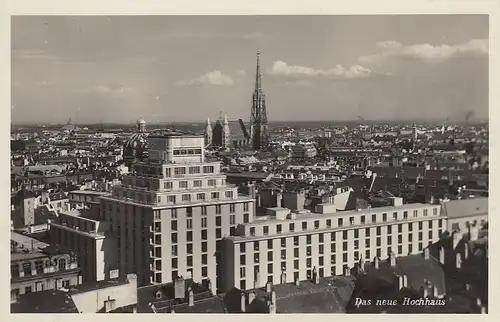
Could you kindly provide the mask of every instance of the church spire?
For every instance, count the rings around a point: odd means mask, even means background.
[[[262,76],[260,68],[260,49],[257,49],[257,53],[256,70],[256,76],[255,89],[256,91],[260,91],[262,88]]]

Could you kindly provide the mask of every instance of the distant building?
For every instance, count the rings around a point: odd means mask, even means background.
[[[130,167],[132,163],[145,157],[147,152],[147,140],[148,134],[146,131],[146,126],[145,121],[141,118],[137,123],[137,131],[128,138],[125,143],[123,149],[123,159],[126,165]]]
[[[207,128],[205,132],[205,137],[207,137],[211,131],[212,135],[210,142],[214,146],[221,147],[229,149],[244,149],[248,147],[250,142],[250,136],[243,121],[241,119],[229,121],[225,115],[224,119],[217,120],[213,128],[209,124],[207,119]]]
[[[268,149],[269,139],[267,116],[266,99],[262,86],[262,76],[260,68],[260,51],[257,51],[257,58],[256,75],[255,88],[252,97],[252,102],[250,126],[250,137],[253,149],[255,150]]]
[[[475,198],[459,200],[442,201],[442,207],[444,214],[448,219],[448,225],[447,230],[450,232],[459,232],[462,234],[466,234],[470,235],[470,238],[474,240],[478,238],[479,231],[488,221],[488,197],[478,197],[480,198]]]
[[[292,147],[291,150],[291,156],[294,158],[312,158],[316,156],[317,154],[317,150],[314,144],[308,142],[308,143],[297,144]]]

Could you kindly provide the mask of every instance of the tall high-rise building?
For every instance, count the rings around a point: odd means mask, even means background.
[[[102,219],[111,222],[111,230],[117,237],[117,255],[120,274],[136,273],[138,277],[138,285],[173,282],[176,277],[192,278],[196,281],[210,280],[215,292],[220,286],[221,263],[222,257],[220,242],[223,237],[230,236],[238,224],[252,222],[254,215],[254,199],[238,194],[237,186],[226,183],[226,176],[220,172],[220,162],[206,162],[204,154],[205,144],[203,136],[170,135],[148,136],[148,157],[147,161],[133,163],[132,172],[124,177],[121,185],[113,187],[112,195],[101,199],[101,211]]]
[[[252,146],[254,150],[266,149],[268,144],[268,133],[267,116],[265,95],[262,88],[262,75],[260,69],[260,51],[257,51],[257,58],[256,75],[255,88],[252,97],[252,104],[250,125],[251,139]]]

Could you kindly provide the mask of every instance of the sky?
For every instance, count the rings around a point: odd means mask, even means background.
[[[261,66],[269,121],[351,120],[361,117],[367,120],[391,120],[464,118],[467,111],[472,110],[478,118],[488,118],[488,17],[484,15],[361,15],[357,16],[13,16],[11,22],[11,121],[17,124],[64,124],[70,117],[78,123],[130,123],[142,117],[148,122],[197,122],[227,114],[228,118],[250,119],[251,97],[255,80],[256,50],[261,51]]]

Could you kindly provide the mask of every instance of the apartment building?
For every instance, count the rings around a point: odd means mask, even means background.
[[[19,295],[35,292],[64,288],[68,288],[71,286],[81,284],[81,280],[79,276],[80,269],[79,269],[76,258],[71,252],[67,252],[60,249],[41,242],[30,237],[13,232],[11,232],[11,267],[10,271],[11,287],[11,302],[15,302]]]
[[[254,199],[238,194],[237,186],[226,183],[226,176],[220,172],[220,162],[205,162],[203,136],[170,135],[148,136],[148,161],[133,164],[131,173],[123,177],[122,184],[113,187],[112,195],[101,197],[101,216],[103,220],[110,222],[111,231],[117,236],[117,252],[120,274],[137,273],[139,285],[162,284],[174,281],[176,277],[192,278],[196,281],[210,280],[215,290],[219,289],[222,257],[220,241],[235,231],[238,224],[251,222],[254,218]]]
[[[446,230],[446,218],[441,214],[439,205],[419,204],[411,204],[403,205],[401,198],[393,198],[392,206],[354,211],[337,212],[334,204],[319,204],[316,213],[304,211],[297,213],[287,208],[276,207],[268,210],[269,215],[249,223],[238,225],[234,236],[227,237],[224,242],[224,270],[225,280],[224,289],[228,290],[234,287],[245,290],[264,286],[268,281],[275,284],[293,282],[297,280],[311,280],[314,268],[320,277],[325,277],[343,274],[363,258],[369,260],[375,257],[386,258],[391,254],[402,256],[421,252],[428,244],[438,241],[440,234]]]
[[[110,235],[106,235],[109,230],[109,223],[101,221],[95,218],[95,213],[88,209],[72,210],[60,212],[57,220],[50,223],[50,241],[52,245],[61,245],[73,250],[76,254],[82,271],[82,278],[83,282],[96,282],[114,277],[113,272],[117,269],[116,248],[116,240]]]

